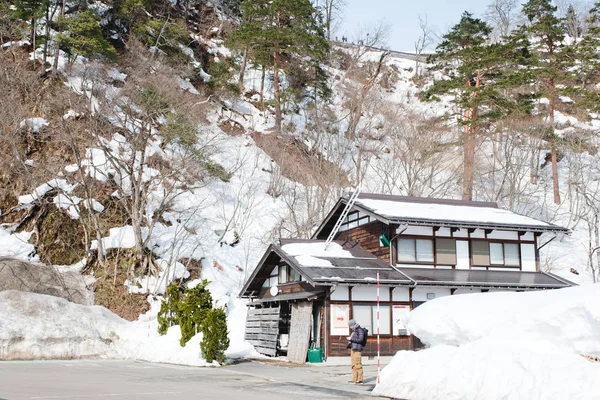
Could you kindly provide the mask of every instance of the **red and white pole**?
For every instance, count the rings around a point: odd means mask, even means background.
[[[378,365],[377,376],[377,382],[379,385],[380,381],[380,287],[379,272],[377,272],[377,312],[376,310],[377,318],[377,361]]]

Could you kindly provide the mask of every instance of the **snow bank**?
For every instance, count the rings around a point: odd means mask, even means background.
[[[409,314],[406,323],[409,330],[432,347],[419,352],[400,351],[382,372],[381,381],[374,390],[375,394],[415,400],[426,399],[600,399],[600,390],[596,378],[600,372],[600,363],[593,363],[581,355],[600,356],[600,285],[584,286],[543,292],[471,294],[443,297],[424,304]]]
[[[1,228],[0,229],[0,257],[12,257],[28,261],[39,262],[39,258],[36,254],[34,245],[29,243],[29,240],[33,232],[22,232],[14,233]]]
[[[162,336],[157,333],[158,322],[156,316],[160,307],[160,302],[156,301],[152,303],[152,308],[147,314],[140,317],[138,321],[130,322],[122,319],[102,306],[85,306],[73,303],[58,297],[18,291],[2,291],[0,295],[0,360],[19,359],[64,359],[98,357],[118,359],[130,359],[197,366],[218,365],[207,363],[202,356],[199,345],[203,334],[197,334],[183,348],[179,344],[181,334],[178,326],[171,327],[166,335]]]
[[[11,290],[0,292],[0,359],[38,359],[91,357],[104,355],[115,356],[114,342],[118,339],[117,329],[124,321],[103,307],[78,305],[57,297]]]
[[[600,285],[587,285],[557,290],[517,293],[503,292],[449,296],[425,303],[409,314],[407,325],[410,332],[421,339],[425,343],[433,346],[442,344],[458,346],[484,338],[495,338],[523,336],[545,339],[570,352],[600,357]]]
[[[446,400],[525,399],[600,399],[600,389],[596,380],[600,371],[600,363],[593,363],[580,356],[559,351],[547,342],[520,344],[517,339],[513,342],[501,343],[494,341],[479,341],[459,347],[442,345],[418,352],[404,351],[398,352],[389,365],[384,368],[381,374],[380,381],[373,392],[375,394],[413,400],[429,400],[442,399]]]

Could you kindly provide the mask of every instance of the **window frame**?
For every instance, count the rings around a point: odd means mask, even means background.
[[[439,237],[435,236],[413,235],[400,235],[395,241],[394,248],[395,246],[395,258],[396,264],[407,264],[431,266],[435,268],[439,265],[446,266],[450,266],[455,270],[458,258],[456,247],[456,241],[461,239],[459,238],[441,236]],[[414,240],[414,248],[415,260],[417,257],[417,240],[426,240],[431,242],[432,248],[432,261],[410,261],[400,260],[399,253],[400,245],[399,247],[400,240]],[[454,241],[454,263],[440,263],[438,259],[438,254],[437,241],[439,240]]]
[[[469,240],[470,263],[470,267],[478,269],[483,268],[487,269],[492,268],[522,269],[522,262],[521,245],[522,241],[504,240],[493,239],[495,240],[485,239],[473,238]],[[487,250],[488,264],[475,263],[474,260],[475,255],[473,252],[475,242],[480,243],[486,243]],[[518,264],[506,264],[506,245],[512,245],[516,246],[518,260]],[[498,245],[502,245],[502,263],[496,263],[492,262],[492,244]]]

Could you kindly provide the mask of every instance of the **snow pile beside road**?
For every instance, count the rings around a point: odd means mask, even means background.
[[[551,291],[520,293],[491,293],[450,296],[428,302],[409,314],[407,325],[411,332],[433,347],[418,352],[400,351],[382,372],[381,381],[374,390],[376,394],[413,400],[426,399],[558,399],[600,399],[600,391],[596,378],[600,372],[600,363],[592,363],[581,355],[600,356],[600,284]]]
[[[57,297],[18,291],[0,291],[0,359],[39,359],[92,357],[102,355],[115,356],[114,342],[118,339],[117,328],[126,322],[103,307],[79,305]]]
[[[518,293],[504,292],[450,296],[425,303],[410,314],[407,328],[424,343],[433,346],[442,344],[458,346],[482,339],[524,336],[548,340],[565,350],[575,353],[593,356],[600,356],[600,285],[588,285],[557,290]]]
[[[130,359],[197,366],[219,365],[215,363],[208,364],[202,356],[199,345],[203,335],[199,332],[183,348],[179,344],[181,333],[178,326],[171,327],[166,335],[162,336],[157,333],[158,325],[156,315],[160,307],[160,301],[152,301],[152,309],[146,314],[141,316],[138,321],[130,322],[122,319],[102,306],[87,306],[79,305],[57,297],[17,291],[2,291],[0,295],[0,360],[29,359],[65,359],[99,357],[117,359]]]

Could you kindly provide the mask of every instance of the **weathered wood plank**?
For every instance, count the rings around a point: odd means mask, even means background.
[[[275,356],[276,354],[276,350],[275,348],[263,347],[256,347],[255,345],[255,348],[259,353],[264,354],[270,356]]]
[[[276,343],[278,335],[276,334],[258,334],[252,333],[254,334],[246,334],[245,337],[246,340],[258,340],[275,341]]]
[[[277,307],[273,308],[268,308],[252,309],[248,309],[248,315],[267,315],[274,314],[279,315],[279,309],[280,308]]]
[[[310,337],[311,321],[312,307],[313,305],[311,301],[294,303],[292,309],[290,333],[290,338],[288,348],[288,358],[291,362],[302,363],[306,361]]]
[[[247,328],[246,331],[246,333],[255,333],[274,334],[278,334],[279,329],[277,328]]]
[[[246,327],[250,328],[251,327],[262,327],[267,328],[278,327],[279,325],[279,321],[251,321],[247,322]]]
[[[279,314],[271,314],[269,315],[252,315],[247,317],[247,321],[278,321],[279,319]]]

